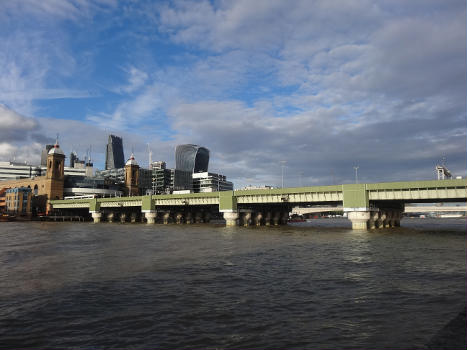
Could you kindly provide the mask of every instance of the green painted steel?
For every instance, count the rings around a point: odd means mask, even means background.
[[[342,185],[343,197],[343,208],[369,208],[369,202],[368,193],[366,189],[366,184],[348,184]]]
[[[375,190],[410,189],[421,189],[440,188],[463,187],[467,187],[467,179],[452,179],[448,180],[434,180],[412,181],[396,182],[376,183],[366,184],[368,190]]]
[[[89,201],[89,211],[92,212],[98,212],[100,209],[100,203],[97,198],[95,198]]]
[[[90,211],[98,210],[102,207],[112,207],[141,206],[141,210],[154,210],[159,206],[214,205],[219,205],[219,210],[224,211],[237,210],[238,205],[277,203],[304,203],[343,202],[344,208],[368,208],[370,201],[398,200],[402,202],[413,202],[431,200],[457,199],[462,200],[467,200],[467,179],[456,179],[454,180],[436,180],[395,182],[364,184],[348,184],[333,186],[321,186],[274,189],[244,190],[201,193],[143,196],[86,199],[56,200],[49,201],[56,208],[70,208],[89,207]]]
[[[218,192],[219,194],[219,210],[222,211],[236,211],[237,209],[237,199],[235,196],[234,191],[221,191],[223,192]]]
[[[155,209],[155,203],[152,198],[152,196],[148,195],[149,196],[145,196],[142,198],[142,202],[141,209],[147,211],[154,211]]]

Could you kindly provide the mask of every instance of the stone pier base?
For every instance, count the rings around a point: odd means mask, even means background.
[[[238,212],[225,212],[224,211],[223,216],[226,222],[226,226],[237,226],[239,217]]]
[[[94,223],[100,223],[102,214],[99,212],[91,212],[91,213],[93,220]]]
[[[154,224],[157,214],[155,211],[151,211],[149,212],[145,212],[144,215],[147,221],[147,224]]]
[[[368,211],[355,211],[353,212],[348,212],[348,219],[351,221],[352,225],[352,229],[357,230],[364,230],[368,228],[368,223],[372,214]]]

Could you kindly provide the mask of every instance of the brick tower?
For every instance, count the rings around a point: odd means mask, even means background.
[[[132,153],[125,165],[125,186],[128,196],[135,196],[139,195],[139,166],[136,161]]]

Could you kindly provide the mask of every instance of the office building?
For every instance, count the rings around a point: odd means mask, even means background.
[[[124,168],[125,164],[122,138],[114,135],[109,135],[108,142],[106,150],[106,157],[105,168],[106,170],[113,169]]]
[[[32,178],[39,176],[43,173],[45,173],[46,166],[44,166],[43,171],[41,167],[31,165],[23,163],[7,162],[0,162],[0,181],[11,180],[25,179]]]
[[[226,176],[220,174],[205,172],[201,173],[196,173],[192,175],[193,179],[193,192],[197,193],[208,192],[225,191],[229,191],[233,190],[233,183],[226,180]]]
[[[194,173],[203,172],[207,172],[209,163],[209,151],[207,148],[191,144],[187,144],[183,145],[178,145],[175,152],[176,168],[178,170]]]
[[[55,146],[53,145],[45,145],[45,147],[42,151],[41,156],[41,161],[40,165],[45,167],[47,164],[47,160],[48,152]]]

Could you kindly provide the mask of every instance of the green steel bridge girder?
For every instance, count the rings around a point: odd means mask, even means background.
[[[60,200],[51,200],[50,202],[54,208],[87,208],[91,211],[98,211],[103,208],[122,207],[139,207],[144,211],[152,211],[159,207],[188,206],[206,206],[218,205],[220,211],[235,211],[241,206],[268,204],[285,204],[342,203],[344,208],[369,208],[372,203],[386,203],[397,202],[404,203],[448,201],[467,201],[467,179],[456,179],[454,180],[440,180],[361,184],[349,184],[330,186],[299,187],[293,188],[228,191],[205,193],[162,195],[104,198]]]

